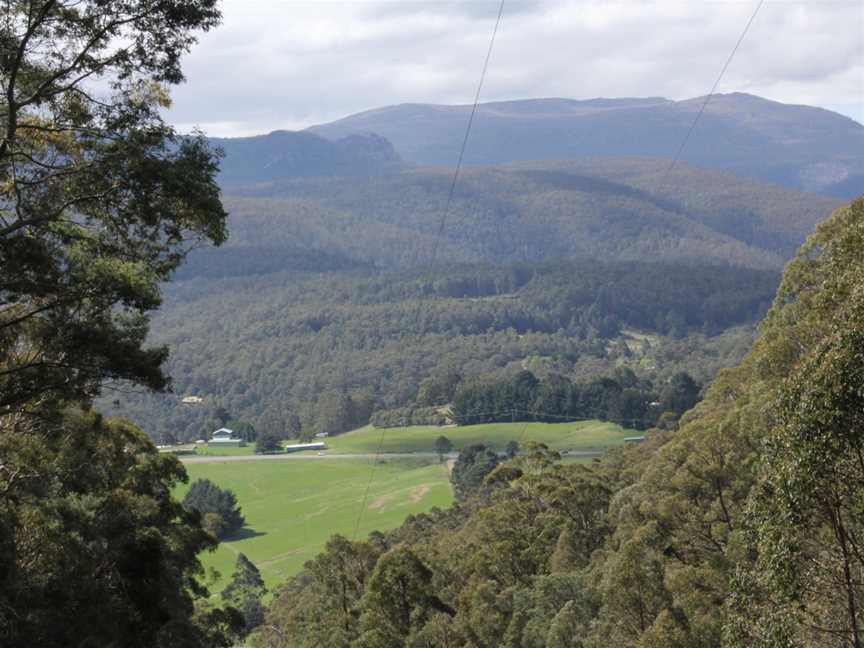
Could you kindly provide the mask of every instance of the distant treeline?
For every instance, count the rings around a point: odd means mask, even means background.
[[[700,386],[687,374],[683,372],[673,375],[666,384],[655,387],[650,380],[640,379],[630,369],[619,369],[611,376],[597,377],[587,381],[574,382],[555,373],[541,380],[528,371],[522,371],[511,377],[484,377],[468,380],[457,389],[452,408],[452,418],[459,424],[471,424],[507,421],[528,421],[557,422],[563,420],[596,419],[618,423],[622,426],[643,429],[656,425],[661,418],[672,423],[699,400]]]
[[[425,426],[443,426],[449,422],[447,415],[441,412],[439,408],[431,407],[410,407],[376,411],[372,415],[369,422],[376,428],[391,428],[420,425]]]
[[[376,427],[398,427],[404,425],[442,425],[451,421],[461,425],[515,421],[553,422],[595,419],[617,423],[625,427],[644,429],[658,425],[667,427],[698,402],[701,388],[686,371],[677,373],[662,384],[656,385],[649,379],[640,378],[629,368],[619,368],[610,375],[575,382],[556,373],[540,379],[526,369],[511,375],[492,375],[469,378],[456,384],[452,391],[452,406],[448,415],[443,414],[440,408],[419,405],[374,413],[370,422]],[[430,379],[423,383],[427,390],[421,390],[421,397],[428,398],[428,388],[434,380]]]

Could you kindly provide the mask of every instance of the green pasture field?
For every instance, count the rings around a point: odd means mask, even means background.
[[[519,440],[523,447],[529,440],[543,443],[556,450],[583,449],[595,448],[602,449],[623,443],[623,439],[638,434],[614,423],[595,421],[584,421],[572,423],[500,423],[465,426],[413,426],[405,428],[388,428],[383,430],[383,442],[381,438],[382,430],[368,426],[340,435],[325,439],[329,453],[375,453],[381,440],[381,453],[404,452],[434,452],[434,441],[443,434],[454,444],[454,449],[458,450],[473,444],[482,443],[502,453],[508,441]]]
[[[186,465],[190,481],[206,477],[221,487],[234,491],[246,520],[246,527],[234,538],[222,542],[216,550],[200,556],[205,568],[214,567],[222,577],[210,587],[212,593],[221,590],[230,578],[239,552],[246,554],[260,569],[267,585],[271,589],[299,571],[304,563],[319,553],[330,536],[337,533],[352,537],[373,465],[372,460],[350,459],[329,460],[222,462]],[[446,465],[413,459],[382,459],[377,463],[357,538],[364,538],[373,530],[387,530],[400,525],[407,515],[427,511],[434,507],[447,507],[453,501]],[[189,486],[185,485],[177,489],[176,495],[182,498]]]

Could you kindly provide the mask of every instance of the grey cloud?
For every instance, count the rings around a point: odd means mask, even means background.
[[[215,135],[249,134],[280,128],[298,128],[382,105],[410,102],[465,103],[472,101],[498,4],[481,0],[454,2],[282,2],[263,0],[227,0],[223,27],[203,36],[185,65],[189,82],[174,91],[175,105],[167,117],[184,128],[197,124]],[[663,96],[679,99],[706,94],[753,8],[752,2],[609,1],[508,1],[482,97],[485,101],[528,97]],[[859,2],[773,2],[767,1],[719,89],[748,91],[782,101],[839,107],[860,121],[864,82],[864,31],[851,28],[862,21]]]
[[[496,17],[499,11],[500,0],[395,0],[388,2],[379,2],[369,6],[368,15],[372,17],[403,16],[411,16],[435,14],[440,15],[459,15],[478,20],[484,20]],[[513,16],[540,11],[545,4],[549,4],[554,0],[549,0],[545,3],[541,0],[510,0],[505,3],[505,12],[507,16]]]

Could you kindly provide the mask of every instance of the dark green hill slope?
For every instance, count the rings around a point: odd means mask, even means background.
[[[710,262],[779,269],[819,218],[836,206],[836,201],[682,164],[668,175],[664,161],[644,159],[605,159],[573,162],[524,163],[501,167],[464,169],[438,250],[438,260],[447,263],[514,263],[590,257],[620,260]],[[195,254],[181,276],[225,276],[302,269],[317,271],[363,266],[396,269],[428,264],[452,177],[450,170],[433,168],[373,177],[287,179],[234,190],[226,202],[231,213],[229,242],[225,248]]]
[[[853,120],[827,110],[806,106],[788,105],[745,94],[715,95],[684,150],[683,160],[701,166],[716,168],[804,190],[849,198],[864,187],[864,127]],[[480,106],[466,154],[466,163],[488,165],[531,160],[568,159],[601,156],[642,156],[672,158],[705,98],[675,102],[661,98],[639,99],[599,99],[583,101],[564,99],[543,99],[489,103]],[[406,104],[367,111],[327,124],[312,127],[309,131],[333,139],[360,133],[376,133],[388,139],[406,160],[417,164],[452,165],[458,157],[470,106]]]

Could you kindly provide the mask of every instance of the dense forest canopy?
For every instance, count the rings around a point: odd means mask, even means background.
[[[630,369],[619,367],[612,375],[596,376],[589,380],[574,382],[559,374],[551,374],[544,379],[538,379],[531,371],[523,370],[510,376],[494,378],[482,377],[459,382],[454,389],[449,417],[458,424],[472,424],[507,421],[534,421],[549,422],[595,419],[614,422],[625,427],[639,429],[671,424],[698,402],[701,387],[685,372],[678,372],[662,385],[654,385],[651,380],[641,379]]]
[[[436,257],[443,262],[508,264],[588,257],[627,261],[675,261],[724,263],[780,270],[816,223],[841,203],[834,200],[682,164],[668,172],[668,160],[620,159],[524,163],[499,167],[466,168],[462,171]],[[192,256],[177,278],[208,277],[305,269],[320,271],[362,264],[386,270],[428,265],[452,177],[451,168],[419,169],[371,177],[290,178],[229,189],[227,200],[231,238],[224,250],[209,250]]]

